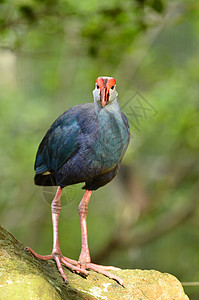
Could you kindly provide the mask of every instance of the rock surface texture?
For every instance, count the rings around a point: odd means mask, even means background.
[[[122,299],[143,300],[147,299],[154,300],[189,300],[185,294],[180,282],[173,276],[169,274],[163,274],[157,271],[151,270],[123,270],[113,272],[125,280],[126,288],[124,288],[117,283],[101,275],[91,271],[86,279],[64,268],[66,274],[69,281],[68,286],[64,283],[53,261],[41,261],[37,259],[30,253],[23,250],[25,246],[18,241],[10,234],[4,228],[0,227],[0,300],[21,299],[26,300],[45,300],[78,299]]]

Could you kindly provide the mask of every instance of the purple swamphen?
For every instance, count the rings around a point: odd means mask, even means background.
[[[52,254],[44,256],[36,253],[29,247],[25,248],[39,259],[47,260],[54,259],[57,265],[58,269],[66,283],[68,282],[67,278],[63,271],[62,264],[72,270],[83,275],[88,275],[87,269],[91,269],[108,277],[114,279],[124,286],[124,283],[122,279],[106,270],[118,270],[115,267],[98,265],[91,263],[90,255],[88,246],[87,227],[86,221],[88,204],[92,191],[108,183],[114,178],[118,171],[123,157],[128,146],[130,135],[128,122],[126,117],[122,112],[117,99],[116,82],[114,78],[102,76],[97,78],[95,88],[93,92],[94,98],[94,103],[88,103],[75,106],[69,109],[56,119],[44,137],[40,145],[36,156],[35,167],[35,184],[43,186],[59,186],[51,205],[53,228],[53,247]],[[78,208],[81,228],[81,238],[82,246],[80,256],[78,261],[73,260],[63,256],[60,250],[58,235],[58,223],[61,206],[61,193],[63,188],[74,183],[86,182],[83,188],[86,190]]]

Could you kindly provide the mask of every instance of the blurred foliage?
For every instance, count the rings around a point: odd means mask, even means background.
[[[199,47],[199,3],[195,1],[136,0],[132,1],[109,0],[109,2],[88,0],[77,3],[71,0],[0,1],[0,116],[1,122],[0,139],[1,143],[0,154],[0,211],[2,224],[19,239],[40,253],[47,254],[51,251],[52,238],[50,214],[50,202],[55,192],[54,188],[44,189],[34,186],[33,181],[34,173],[33,166],[37,148],[46,131],[58,115],[75,104],[92,101],[92,91],[96,77],[102,74],[114,76],[118,82],[119,100],[124,111],[128,117],[131,128],[131,142],[120,173],[114,181],[93,194],[89,206],[88,219],[89,241],[92,258],[102,263],[117,265],[126,268],[151,268],[176,275],[183,282],[199,281],[199,255],[198,230],[199,226],[198,185],[199,164],[198,160],[199,146],[199,87],[198,83],[199,71],[198,53]],[[60,241],[63,253],[67,256],[77,259],[80,251],[80,232],[77,209],[78,204],[83,194],[81,185],[65,188],[63,195],[63,207],[60,223]],[[190,299],[199,299],[199,287],[185,287]]]

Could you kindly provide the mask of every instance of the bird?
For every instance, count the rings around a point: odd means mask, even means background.
[[[106,276],[116,281],[123,286],[125,286],[124,281],[119,277],[111,273],[110,270],[118,270],[119,268],[111,266],[104,266],[91,263],[91,259],[88,245],[87,226],[86,220],[87,216],[88,205],[92,192],[105,185],[111,181],[117,174],[121,164],[122,159],[127,149],[130,138],[130,131],[128,121],[121,109],[118,100],[118,94],[116,88],[116,81],[113,77],[103,76],[99,76],[96,80],[95,88],[93,91],[94,102],[81,104],[74,106],[66,111],[56,119],[47,132],[40,144],[37,152],[34,166],[35,172],[34,181],[36,185],[43,186],[57,186],[56,194],[51,204],[51,208],[53,229],[53,249],[51,255],[41,255],[37,253],[29,247],[25,249],[30,252],[39,259],[46,260],[53,259],[56,263],[58,269],[65,282],[69,283],[64,271],[62,265],[79,274],[86,277],[88,274],[88,270],[93,270]],[[81,251],[78,261],[65,257],[61,252],[59,243],[58,230],[59,215],[61,210],[61,195],[63,188],[78,183],[84,183],[83,189],[85,190],[83,197],[78,207],[81,232]]]

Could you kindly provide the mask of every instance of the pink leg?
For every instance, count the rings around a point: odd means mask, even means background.
[[[87,226],[86,220],[87,216],[88,205],[92,191],[86,190],[84,195],[80,203],[78,208],[80,221],[81,233],[81,240],[82,246],[80,255],[79,260],[79,264],[84,268],[86,268],[86,264],[91,262],[89,250],[88,245]]]
[[[62,190],[61,187],[58,187],[56,194],[51,205],[52,216],[53,228],[53,248],[52,253],[53,254],[44,256],[38,254],[30,248],[28,247],[27,246],[26,250],[30,251],[33,255],[40,259],[44,260],[48,260],[53,259],[55,260],[59,271],[63,278],[66,283],[68,283],[67,277],[64,273],[61,263],[62,263],[67,267],[74,271],[76,271],[82,274],[87,275],[89,275],[87,271],[82,269],[77,266],[74,266],[74,264],[77,265],[77,261],[72,260],[62,255],[60,250],[58,234],[58,226],[59,216],[61,209],[61,201],[60,199]]]
[[[61,194],[62,190],[59,186],[56,193],[56,194],[52,202],[51,207],[52,216],[53,230],[53,247],[52,254],[56,254],[60,253],[59,239],[58,234],[58,228],[59,216],[61,209]]]
[[[123,286],[125,286],[123,280],[119,277],[110,273],[106,270],[118,270],[120,269],[115,267],[109,266],[104,266],[91,263],[90,255],[88,245],[87,225],[86,221],[88,206],[92,191],[86,190],[84,195],[79,205],[79,214],[81,231],[81,235],[82,247],[78,263],[78,267],[79,267],[84,270],[89,269],[91,269],[108,277],[115,280]]]

